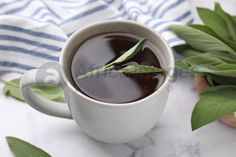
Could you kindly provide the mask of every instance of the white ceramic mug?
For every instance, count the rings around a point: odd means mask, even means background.
[[[40,112],[53,116],[74,119],[83,131],[90,136],[100,141],[111,143],[122,143],[130,141],[142,136],[152,128],[157,122],[163,110],[169,95],[169,88],[174,70],[174,57],[171,49],[163,38],[155,31],[149,28],[144,25],[133,22],[125,21],[106,21],[93,24],[79,30],[70,37],[62,50],[60,58],[60,67],[59,69],[57,63],[50,63],[37,69],[31,70],[25,73],[22,78],[20,83],[22,95],[27,103]],[[118,32],[134,34],[147,39],[149,41],[159,50],[158,55],[163,68],[168,69],[164,83],[159,89],[150,95],[140,100],[133,102],[119,104],[113,103],[108,103],[95,100],[83,94],[77,90],[71,85],[70,66],[71,58],[83,42],[89,38],[102,33],[106,33],[109,32]],[[36,94],[31,90],[30,85],[51,84],[62,86],[64,88],[66,99],[66,103],[60,103],[51,101],[41,97]]]

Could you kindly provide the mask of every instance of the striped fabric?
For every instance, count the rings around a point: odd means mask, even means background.
[[[82,27],[95,22],[104,20],[121,19],[126,19],[140,22],[152,27],[163,35],[163,36],[171,46],[177,45],[184,42],[178,38],[167,29],[170,24],[187,24],[193,22],[193,17],[190,11],[190,7],[186,0],[1,0],[0,5],[0,71],[12,71],[23,72],[30,69],[35,68],[49,61],[58,61],[59,57],[60,51],[68,37],[74,32]]]

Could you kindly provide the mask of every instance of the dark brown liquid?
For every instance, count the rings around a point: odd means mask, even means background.
[[[140,39],[140,38],[134,35],[121,33],[108,33],[106,34],[101,34],[93,37],[84,42],[75,54],[72,60],[71,69],[71,73],[73,81],[74,86],[81,92],[86,95],[94,99],[105,102],[118,103],[132,102],[133,101],[139,100],[153,93],[163,84],[164,80],[164,76],[161,74],[143,74],[129,75],[117,72],[111,72],[101,73],[95,76],[77,79],[78,76],[94,69],[105,65],[118,57],[123,53],[128,50],[136,44]],[[144,46],[141,52],[140,52],[133,58],[126,62],[126,64],[136,64],[149,65],[161,68],[157,55],[153,52],[158,51],[151,43],[147,41]]]

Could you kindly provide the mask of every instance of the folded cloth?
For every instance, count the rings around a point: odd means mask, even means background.
[[[191,13],[189,3],[185,0],[1,0],[0,5],[0,71],[12,71],[23,72],[37,67],[49,61],[58,61],[59,57],[60,51],[68,37],[74,32],[82,27],[95,22],[104,20],[121,19],[136,21],[147,25],[154,28],[156,30],[166,39],[170,46],[175,46],[184,42],[168,30],[168,26],[175,23],[188,24],[193,22],[193,17]]]

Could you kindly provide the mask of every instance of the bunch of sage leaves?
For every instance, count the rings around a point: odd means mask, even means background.
[[[223,10],[219,3],[215,3],[215,7],[214,10],[203,8],[198,8],[198,13],[204,25],[192,24],[187,26],[175,25],[170,26],[170,29],[177,35],[184,40],[185,40],[186,44],[174,47],[175,51],[184,57],[184,59],[176,62],[177,66],[187,71],[203,75],[206,79],[210,87],[201,94],[201,98],[197,103],[192,113],[191,123],[193,131],[216,120],[223,116],[236,111],[236,17],[231,15]]]

